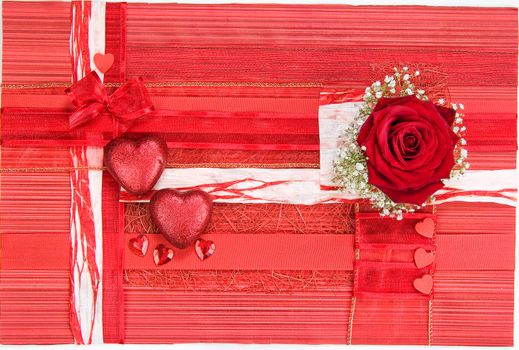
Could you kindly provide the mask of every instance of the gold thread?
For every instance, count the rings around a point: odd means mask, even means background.
[[[429,300],[428,315],[428,345],[431,346],[432,344],[432,335],[433,337],[432,328],[432,307],[433,299]]]
[[[273,88],[310,88],[323,87],[323,83],[309,82],[231,82],[188,81],[174,81],[170,82],[145,82],[144,85],[148,87],[250,87]],[[63,82],[52,82],[48,83],[28,84],[1,84],[2,89],[10,90],[11,89],[30,89],[53,88],[66,88],[71,86],[71,83]],[[105,83],[104,87],[118,87],[124,84],[122,83]]]
[[[314,168],[316,169],[320,167],[320,164],[316,163],[287,163],[265,164],[256,164],[234,163],[194,163],[190,164],[176,163],[169,163],[166,167],[173,168],[268,168],[278,169],[283,168]]]
[[[77,170],[105,170],[105,167],[33,167],[31,168],[1,168],[0,173],[37,173],[44,172],[59,173],[64,172],[64,173]]]
[[[353,324],[355,309],[356,301],[356,297],[353,296],[352,298],[350,314],[349,322],[348,327],[348,336],[347,345],[351,345],[352,343],[352,338]]]
[[[255,164],[233,163],[202,163],[198,164],[194,163],[190,164],[170,163],[165,168],[264,168],[268,169],[297,168],[319,168],[320,165],[315,163],[288,163],[266,164]],[[13,168],[1,168],[0,173],[31,173],[50,172],[54,173],[67,172],[78,170],[106,170],[106,167],[24,167],[15,167]]]

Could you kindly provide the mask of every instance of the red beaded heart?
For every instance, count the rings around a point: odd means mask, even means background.
[[[130,193],[136,195],[143,195],[150,191],[158,180],[164,169],[167,159],[168,151],[166,143],[160,138],[155,136],[147,136],[136,140],[124,138],[116,138],[106,145],[104,150],[105,164],[108,170],[117,182]]]
[[[173,259],[174,253],[172,249],[167,247],[162,244],[158,244],[153,253],[153,258],[156,265],[159,266],[163,265],[169,262]]]
[[[215,246],[214,242],[210,241],[211,240],[198,239],[195,244],[195,251],[200,260],[204,260],[210,257],[215,251]]]
[[[145,235],[141,234],[129,240],[129,247],[132,252],[141,257],[146,255],[148,249],[149,243],[148,239]]]
[[[212,199],[206,192],[199,190],[185,192],[181,192],[171,189],[163,189],[155,193],[150,202],[150,211],[151,217],[159,232],[163,234],[168,241],[176,247],[182,249],[194,243],[207,227],[212,211]]]

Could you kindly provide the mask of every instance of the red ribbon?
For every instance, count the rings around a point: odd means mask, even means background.
[[[106,111],[112,114],[118,121],[124,125],[129,123],[155,110],[142,79],[138,78],[130,80],[116,90],[112,95],[108,95],[99,77],[95,71],[93,71],[65,91],[71,98],[76,110],[69,118],[69,125],[71,129],[75,128],[96,118]]]

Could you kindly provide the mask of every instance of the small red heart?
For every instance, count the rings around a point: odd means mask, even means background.
[[[430,295],[433,285],[433,279],[431,275],[427,274],[426,274],[419,278],[415,279],[413,283],[414,288],[421,293],[425,295]]]
[[[215,246],[214,242],[210,241],[211,240],[198,239],[195,244],[195,250],[197,255],[202,261],[205,259],[209,258],[215,251]]]
[[[181,192],[171,189],[164,189],[156,192],[150,200],[150,211],[151,217],[159,232],[163,234],[168,241],[176,247],[182,249],[194,243],[207,227],[212,211],[212,199],[206,192],[199,190]]]
[[[173,259],[174,253],[172,249],[167,247],[163,244],[158,244],[153,253],[153,258],[156,265],[159,266],[163,265],[169,262]]]
[[[417,268],[422,268],[427,266],[433,263],[435,259],[434,253],[432,252],[427,252],[425,249],[421,248],[417,248],[414,254],[414,258],[415,264]]]
[[[107,72],[110,69],[114,62],[114,58],[113,54],[109,53],[104,54],[98,53],[96,53],[93,58],[95,66],[103,73]]]
[[[427,238],[432,238],[434,234],[435,224],[433,219],[429,218],[425,218],[425,219],[417,223],[416,222],[415,228],[416,232],[421,235]]]
[[[142,257],[146,255],[148,249],[149,243],[148,239],[146,235],[141,234],[129,240],[129,247],[131,251],[137,255]]]
[[[158,180],[164,169],[166,164],[168,151],[166,143],[160,138],[153,136],[147,136],[136,140],[123,138],[123,137],[115,139],[105,146],[105,164],[107,169],[118,183],[130,193],[137,195],[143,195],[150,191]]]

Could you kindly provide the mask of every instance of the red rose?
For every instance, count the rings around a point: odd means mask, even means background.
[[[421,205],[435,192],[444,186],[440,179],[448,179],[455,163],[453,151],[458,139],[451,128],[455,115],[455,110],[422,101],[412,95],[411,96],[392,98],[381,98],[361,128],[357,140],[358,144],[366,147],[365,154],[368,158],[367,163],[369,180],[370,184],[377,187],[396,203],[407,203]]]

